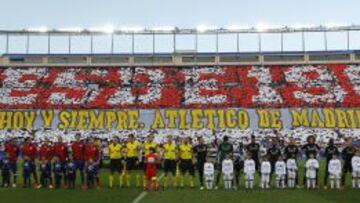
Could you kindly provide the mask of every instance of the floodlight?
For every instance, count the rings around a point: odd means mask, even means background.
[[[258,23],[255,28],[256,28],[256,30],[260,32],[264,32],[272,29],[279,29],[284,28],[284,26],[278,25],[270,25],[262,23]]]
[[[343,23],[336,23],[332,22],[334,23],[327,23],[323,25],[327,28],[345,27],[350,25],[349,24]]]
[[[167,32],[174,31],[176,28],[173,26],[162,26],[158,27],[155,27],[151,28],[151,30],[156,31],[162,31]]]
[[[288,26],[289,28],[296,29],[309,29],[317,27],[316,25],[312,24],[295,24]]]
[[[218,29],[214,26],[210,26],[202,25],[198,25],[196,28],[197,31],[200,32],[205,32],[209,30],[213,30]]]
[[[80,27],[71,27],[67,28],[61,28],[57,29],[58,31],[65,32],[82,32],[84,29]]]
[[[114,26],[110,24],[108,25],[103,26],[99,27],[92,28],[88,29],[93,32],[101,32],[109,34],[112,34],[114,31]]]
[[[144,28],[142,27],[122,27],[121,26],[120,31],[127,32],[140,32],[144,30]]]
[[[252,28],[251,26],[243,25],[227,25],[229,26],[225,26],[224,29],[231,31],[247,30]]]
[[[48,32],[49,31],[47,27],[43,26],[39,27],[31,28],[26,29],[31,32]]]

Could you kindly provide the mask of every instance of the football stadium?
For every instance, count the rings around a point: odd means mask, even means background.
[[[143,13],[142,17],[115,13],[109,8],[120,4],[112,1],[103,9],[99,3],[89,3],[89,11],[100,11],[95,14],[86,13],[86,20],[80,22],[79,4],[75,2],[56,2],[57,10],[47,2],[40,0],[33,4],[27,3],[19,10],[29,15],[25,24],[19,22],[25,17],[15,17],[0,25],[0,202],[113,202],[146,203],[179,202],[310,203],[354,203],[360,200],[360,28],[355,19],[335,18],[348,21],[344,23],[319,22],[313,19],[322,13],[312,14],[312,20],[286,12],[293,19],[279,24],[254,23],[249,17],[249,23],[229,24],[227,20],[211,24],[193,24],[198,18],[193,9],[206,8],[226,14],[221,8],[233,10],[229,6],[195,1],[194,8],[183,7],[179,2],[122,2],[130,9],[122,8],[124,13],[135,10]],[[114,22],[121,16],[121,22],[144,22],[142,26],[125,26],[106,23],[93,27],[91,22],[104,15]],[[148,10],[161,11],[161,4],[173,12],[164,14],[170,21],[159,21]],[[330,3],[324,6],[324,13],[338,7],[339,12],[330,16],[342,16],[349,7]],[[295,4],[267,5],[274,12],[286,5],[293,11]],[[278,22],[272,13],[256,14]],[[177,8],[182,11],[191,10],[188,17],[177,15]],[[59,23],[55,16],[68,12],[68,16]],[[244,14],[236,13],[229,14],[234,21]],[[201,20],[212,22],[213,16],[202,16]],[[3,5],[20,6],[19,0]],[[174,17],[177,26],[168,26]],[[40,9],[49,11],[35,16]],[[75,28],[71,19],[81,26]],[[250,8],[256,5],[242,2]],[[298,24],[302,20],[313,24]],[[38,26],[38,22],[45,22],[46,26]],[[0,15],[7,16],[11,9]],[[305,13],[307,8],[299,6]]]

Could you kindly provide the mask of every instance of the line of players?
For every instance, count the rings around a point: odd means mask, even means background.
[[[143,180],[144,187],[148,186],[147,181],[154,181],[155,185],[158,186],[156,174],[152,169],[148,175],[148,167],[154,165],[147,160],[148,156],[152,158],[155,156],[158,161],[154,164],[161,164],[164,170],[163,188],[167,188],[170,183],[175,187],[179,186],[184,187],[185,177],[188,176],[189,187],[194,187],[195,169],[197,169],[200,183],[200,189],[217,189],[222,176],[224,187],[228,189],[239,186],[239,178],[242,170],[245,176],[245,187],[249,189],[253,188],[255,172],[259,172],[261,176],[261,182],[260,187],[269,189],[272,175],[274,172],[276,176],[276,185],[280,188],[287,186],[291,188],[298,186],[298,164],[297,160],[300,150],[305,151],[306,157],[304,183],[309,189],[317,187],[319,167],[319,162],[317,159],[320,148],[315,142],[315,136],[309,136],[306,144],[299,149],[292,138],[289,143],[284,149],[284,154],[274,139],[272,144],[267,150],[267,154],[259,158],[260,154],[260,146],[256,141],[254,136],[251,137],[251,143],[245,147],[241,146],[235,148],[227,136],[223,137],[223,141],[218,144],[215,143],[207,144],[202,137],[198,137],[196,145],[192,145],[191,138],[184,138],[177,143],[170,134],[162,145],[155,144],[153,135],[149,135],[146,141],[142,144],[136,140],[134,136],[130,135],[126,144],[122,145],[116,137],[109,146],[111,162],[110,166],[111,174],[109,179],[110,187],[113,187],[113,176],[115,172],[119,172],[119,177],[120,185],[122,185],[125,177],[126,185],[130,186],[131,173],[137,170],[136,166],[139,162],[141,155],[141,148],[144,151],[145,173]],[[347,139],[346,147],[340,153],[335,145],[333,140],[331,140],[325,150],[326,160],[326,166],[324,184],[326,187],[330,178],[331,188],[340,188],[341,183],[345,185],[345,176],[347,172],[352,172],[354,188],[360,188],[360,154],[353,145],[351,139]],[[141,186],[140,180],[142,178],[137,174],[136,179],[136,185]],[[121,158],[125,158],[126,162],[122,165]],[[345,160],[340,162],[340,155]]]
[[[19,146],[16,139],[11,139],[5,146],[5,157],[1,160],[2,182],[2,187],[9,187],[11,182],[11,176],[13,177],[12,188],[17,186],[18,157],[21,153],[22,159],[22,165],[23,187],[28,188],[32,187],[39,188],[43,187],[56,188],[64,187],[75,188],[76,172],[80,171],[81,185],[84,189],[87,188],[99,187],[100,181],[98,174],[100,159],[100,146],[96,143],[94,138],[90,138],[85,141],[81,140],[81,135],[77,134],[75,137],[76,140],[71,144],[71,155],[69,152],[69,146],[59,136],[57,142],[52,143],[46,138],[39,148],[30,137],[25,139],[23,145]],[[39,169],[37,169],[37,160],[38,160]],[[38,170],[40,171],[40,178],[38,175]]]
[[[251,143],[243,149],[242,148],[231,150],[232,145],[229,142],[226,136],[218,148],[219,168],[214,188],[218,189],[219,177],[222,173],[224,184],[226,189],[230,189],[233,182],[235,189],[239,184],[240,171],[243,170],[246,189],[253,189],[254,185],[254,178],[257,171],[260,176],[260,187],[266,189],[270,187],[271,179],[274,172],[276,179],[276,188],[283,188],[287,187],[292,188],[299,186],[298,181],[298,173],[299,169],[297,160],[300,150],[304,150],[306,157],[303,184],[309,189],[315,189],[318,185],[318,177],[320,165],[317,159],[320,148],[315,142],[315,136],[309,136],[306,144],[299,149],[295,144],[295,140],[291,139],[289,144],[283,150],[277,145],[276,140],[272,140],[271,146],[267,150],[266,154],[259,158],[260,145],[255,142],[255,137],[251,137]],[[340,189],[341,185],[345,185],[345,181],[346,173],[351,172],[353,178],[352,182],[353,188],[360,188],[360,151],[354,147],[350,138],[346,142],[346,146],[340,153],[331,138],[325,150],[326,162],[324,182],[324,187],[326,190],[329,178],[331,188],[335,188]],[[204,164],[206,189],[212,189],[214,182],[214,165],[211,161]],[[236,153],[244,153],[246,157],[243,162],[235,157],[232,151]],[[340,160],[340,154],[343,159],[343,161]]]
[[[163,144],[159,145],[154,141],[154,137],[151,133],[143,144],[137,141],[134,135],[129,135],[126,143],[121,143],[119,137],[114,137],[108,146],[110,161],[109,187],[113,187],[115,174],[119,174],[119,185],[130,187],[131,179],[135,175],[136,185],[150,188],[151,182],[156,190],[158,186],[157,173],[157,167],[160,163],[164,170],[163,187],[167,188],[171,181],[174,187],[185,187],[185,176],[188,175],[190,188],[195,186],[195,168],[197,169],[200,183],[200,189],[217,189],[222,176],[225,189],[240,186],[239,179],[242,170],[245,177],[245,187],[251,189],[254,185],[254,176],[257,171],[261,176],[261,182],[260,187],[269,189],[272,175],[276,174],[276,184],[280,189],[286,186],[293,188],[298,185],[298,165],[297,160],[300,150],[293,140],[284,148],[284,154],[275,141],[268,149],[265,156],[260,156],[260,145],[255,141],[255,137],[251,136],[251,143],[245,147],[241,145],[235,148],[233,144],[229,142],[229,138],[225,136],[220,144],[206,144],[202,137],[197,137],[197,145],[192,145],[190,138],[184,138],[179,142],[175,142],[172,136],[168,136]],[[80,171],[81,185],[85,188],[100,187],[100,180],[98,175],[100,159],[100,147],[92,137],[82,142],[80,134],[76,134],[75,140],[71,145],[71,153],[69,153],[68,145],[59,137],[57,142],[52,144],[47,140],[38,148],[28,137],[22,147],[17,146],[14,140],[6,144],[6,155],[2,162],[2,168],[3,186],[10,186],[10,176],[13,175],[13,187],[16,187],[17,161],[20,150],[23,158],[23,171],[24,187],[30,187],[32,174],[35,187],[61,187],[63,183],[66,187],[75,188],[76,172]],[[352,140],[348,139],[345,147],[341,152],[343,163],[339,158],[340,153],[331,139],[325,150],[326,158],[326,166],[324,183],[325,187],[329,178],[332,188],[340,188],[340,179],[344,183],[346,173],[352,172],[354,188],[360,188],[360,155],[352,145]],[[316,188],[318,181],[319,164],[317,157],[319,146],[315,144],[315,136],[309,136],[307,144],[302,147],[306,155],[304,183],[308,188]],[[39,161],[40,179],[39,183],[35,162],[37,156]],[[143,177],[141,178],[139,171],[141,163],[145,163]]]

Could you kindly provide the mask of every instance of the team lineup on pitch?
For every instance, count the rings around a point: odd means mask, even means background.
[[[253,189],[255,173],[259,173],[261,180],[259,186],[263,189],[269,189],[273,178],[275,178],[276,188],[299,188],[299,155],[305,155],[303,185],[308,189],[316,189],[319,185],[318,175],[320,168],[318,159],[325,158],[326,162],[324,182],[324,188],[328,188],[328,180],[331,189],[340,189],[345,186],[346,174],[350,173],[352,177],[352,189],[360,188],[360,152],[356,148],[351,138],[346,138],[346,143],[341,146],[341,153],[335,144],[334,139],[330,139],[326,148],[322,149],[315,143],[315,136],[309,136],[305,145],[297,146],[295,140],[291,138],[286,142],[280,142],[276,137],[269,140],[262,140],[262,146],[256,141],[256,137],[252,136],[249,144],[245,145],[241,143],[237,145],[230,142],[229,137],[223,136],[222,141],[216,140],[212,143],[206,143],[204,138],[200,136],[193,140],[188,136],[174,141],[172,136],[168,135],[164,143],[155,143],[152,131],[143,143],[138,142],[133,134],[129,135],[125,142],[120,142],[119,137],[113,137],[111,141],[105,145],[101,145],[93,138],[81,139],[81,133],[76,134],[74,142],[66,143],[59,136],[57,141],[53,143],[47,138],[40,144],[39,150],[31,138],[25,138],[24,143],[14,138],[9,140],[5,146],[5,154],[1,163],[3,187],[17,187],[17,178],[18,156],[22,156],[22,188],[54,188],[59,189],[63,187],[75,190],[76,184],[77,170],[80,174],[81,185],[83,189],[100,188],[99,172],[105,157],[102,153],[107,150],[110,162],[109,188],[112,188],[115,181],[121,187],[130,187],[132,181],[136,182],[136,187],[142,187],[147,190],[158,190],[161,186],[164,190],[169,187],[179,188],[185,188],[185,178],[188,178],[188,187],[195,188],[195,171],[197,171],[201,190],[218,190],[221,176],[224,189],[238,189],[240,176],[244,174],[245,184],[245,189]],[[165,173],[161,176],[164,180],[160,183],[157,178],[159,165]],[[142,168],[144,172],[142,176],[136,172]],[[261,147],[267,146],[264,152],[260,153]],[[114,180],[114,174],[118,174],[118,180]],[[38,178],[38,169],[40,173],[40,178]]]
[[[78,138],[70,146],[66,156],[62,150],[61,139],[50,145],[50,141],[44,141],[39,150],[39,159],[48,161],[56,157],[68,156],[65,174],[61,169],[57,169],[58,158],[53,162],[54,169],[50,171],[43,169],[43,161],[36,161],[40,172],[40,185],[32,185],[39,190],[33,192],[45,191],[54,182],[54,187],[61,191],[74,189],[78,190],[94,188],[95,191],[124,191],[128,193],[129,189],[134,188],[137,194],[131,201],[136,202],[146,202],[148,198],[156,198],[151,189],[162,195],[166,193],[182,193],[181,191],[209,190],[214,192],[219,191],[233,191],[240,194],[247,191],[249,195],[264,191],[294,191],[298,190],[302,191],[306,188],[314,188],[309,181],[314,180],[316,186],[314,191],[323,190],[323,186],[328,185],[330,189],[341,188],[342,192],[348,190],[353,190],[359,187],[356,181],[357,163],[355,159],[359,157],[359,153],[353,156],[354,160],[350,166],[348,161],[355,151],[350,139],[341,154],[331,141],[325,150],[317,147],[310,138],[308,143],[301,148],[291,143],[284,148],[280,148],[271,141],[270,147],[267,151],[268,155],[258,156],[249,156],[245,159],[242,155],[260,153],[260,145],[254,140],[242,149],[229,143],[226,137],[219,143],[218,150],[207,144],[200,137],[189,148],[185,147],[189,140],[184,139],[178,146],[169,135],[167,142],[158,145],[152,141],[153,137],[151,134],[142,145],[130,136],[126,143],[120,144],[116,136],[108,146],[110,162],[97,172],[102,185],[96,189],[96,179],[90,166],[85,166],[84,180],[77,174],[77,184],[72,185],[74,168],[79,157],[83,156],[90,160],[93,155],[91,150],[94,140],[90,139],[86,144]],[[141,151],[147,149],[156,153],[149,156],[151,160],[148,164],[155,160],[154,155],[158,153],[162,160],[162,170],[157,174],[158,180],[154,176],[154,168],[147,169],[144,173],[142,168],[136,168],[136,162],[132,173],[129,166],[135,163],[124,157],[139,155]],[[333,155],[344,158],[344,167],[354,166],[353,173],[347,175],[347,187],[341,183],[342,164],[338,165],[339,158],[330,159]],[[306,163],[302,160],[296,161],[293,157],[297,157],[302,149],[307,157],[314,157],[313,153],[317,154],[323,151],[326,161],[313,159]],[[26,169],[26,162],[20,165],[19,179],[26,183],[25,179],[29,178],[27,172],[32,173],[31,169]],[[186,160],[189,150],[193,151],[192,155],[196,161],[194,165],[187,165]],[[180,175],[187,171],[191,174],[197,169],[196,177],[189,176],[188,182]],[[11,152],[16,152],[16,147],[12,141],[5,148]],[[83,151],[87,153],[82,155],[77,149],[85,146],[90,148]],[[274,175],[270,177],[271,165],[271,160],[275,165]],[[152,188],[143,181],[144,176],[150,182],[154,183]],[[198,164],[204,165],[203,171],[204,175],[202,180],[200,177],[201,171]],[[23,147],[17,149],[25,150],[25,155],[28,148],[26,142]],[[256,170],[256,162],[261,162],[260,167],[259,171]],[[32,187],[19,182],[18,187]],[[215,163],[221,163],[222,169],[218,170],[218,165],[214,168]],[[286,163],[282,161],[274,161],[281,158],[288,159]],[[325,177],[327,171],[335,171]],[[2,166],[5,171],[2,175],[6,174],[6,166]],[[147,188],[144,192],[140,192],[143,187]],[[308,172],[313,166],[314,172]],[[328,162],[330,168],[325,169]],[[66,182],[61,181],[66,176]],[[84,182],[86,187],[80,187]],[[175,165],[170,164],[173,159]],[[222,158],[226,161],[219,162]],[[30,160],[32,154],[28,154]],[[9,163],[5,159],[5,165]],[[172,174],[174,179],[170,180]],[[10,184],[2,186],[13,186]],[[22,156],[27,160],[26,155]],[[14,190],[9,187],[9,191]],[[321,159],[321,156],[315,155]],[[120,157],[125,159],[121,161]]]

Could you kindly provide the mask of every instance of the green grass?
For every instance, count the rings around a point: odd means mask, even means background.
[[[241,185],[239,191],[224,191],[222,188],[217,191],[200,191],[198,188],[194,189],[187,188],[183,189],[178,189],[170,188],[166,191],[150,192],[140,201],[143,203],[173,203],[188,202],[211,203],[226,203],[230,202],[243,203],[299,203],[351,203],[360,202],[360,190],[351,189],[350,180],[350,176],[348,176],[346,189],[339,191],[334,191],[321,189],[310,191],[303,189],[298,189],[294,190],[288,189],[283,190],[271,189],[266,191],[258,189],[258,176],[256,179],[256,188],[252,191],[245,191],[243,188],[244,182],[241,178]],[[107,189],[108,179],[108,169],[102,169],[101,174],[101,178],[103,187],[99,190],[87,190],[85,191],[80,189],[72,190],[61,189],[57,190],[41,189],[37,190],[33,189],[23,189],[19,187],[14,189],[0,189],[0,202],[27,202],[25,203],[34,202],[40,203],[44,202],[75,203],[80,203],[84,202],[88,203],[97,202],[105,203],[110,202],[131,202],[144,191],[138,188],[117,188]],[[324,163],[322,162],[322,168],[320,172],[320,188],[322,188],[324,168]],[[302,176],[300,173],[300,183],[302,183]],[[23,181],[20,178],[19,182]]]
[[[194,190],[172,191],[157,193],[152,192],[143,199],[142,203],[165,202],[203,202],[210,203],[221,202],[228,203],[226,202],[247,203],[338,203],[354,203],[360,201],[360,191],[349,191],[351,190],[331,192],[325,191],[308,191],[302,189],[298,190],[270,190],[268,191],[256,190],[248,192],[242,191],[216,191],[214,192]]]

